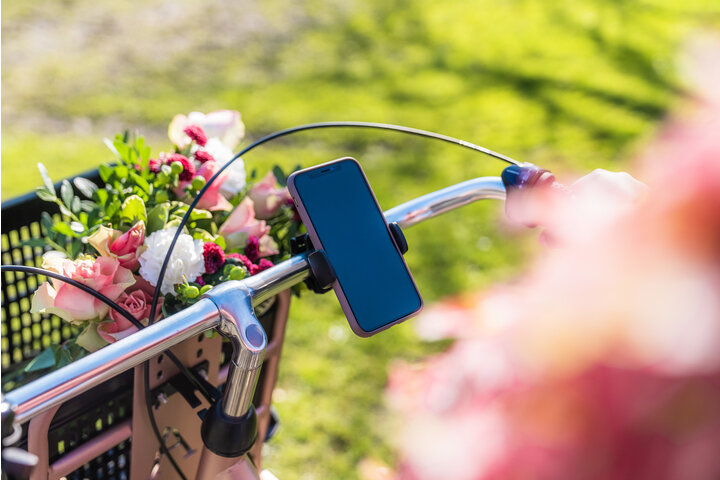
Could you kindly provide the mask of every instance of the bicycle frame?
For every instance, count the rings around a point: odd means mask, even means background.
[[[171,347],[211,329],[230,339],[233,349],[233,353],[221,403],[222,413],[229,418],[237,418],[249,411],[258,376],[267,344],[267,338],[254,313],[255,306],[306,279],[310,274],[306,254],[300,254],[256,275],[240,281],[227,282],[214,288],[199,301],[186,309],[24,386],[12,391],[5,396],[3,414],[14,415],[14,424],[22,424],[42,413],[60,405],[67,400],[129,369],[141,364]],[[454,185],[407,202],[385,212],[386,219],[406,228],[444,213],[482,199],[504,199],[506,190],[501,177],[481,177]],[[213,478],[232,466],[234,478],[259,478],[258,473],[250,461],[236,457],[225,458],[212,452],[206,445],[203,450],[196,478]]]

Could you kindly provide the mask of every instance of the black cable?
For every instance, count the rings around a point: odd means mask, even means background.
[[[88,293],[106,304],[122,315],[136,327],[141,330],[147,327],[137,320],[125,309],[99,292],[84,284],[70,278],[41,268],[18,265],[2,265],[1,271],[14,271],[45,276],[63,281]],[[183,365],[175,354],[169,350],[165,350],[164,352],[178,368],[210,403],[214,400],[213,395],[206,389],[204,384],[198,380],[192,372]]]
[[[7,271],[28,273],[45,276],[63,281],[73,286],[78,288],[100,300],[121,314],[140,330],[146,327],[134,318],[129,312],[104,295],[90,287],[68,277],[41,268],[18,265],[1,265],[0,271]],[[157,438],[161,448],[181,478],[186,479],[164,442],[156,423],[150,399],[149,381],[144,382],[146,405],[152,428]],[[212,398],[205,390],[204,387],[170,350],[163,351],[176,365],[185,376],[200,390],[210,403],[214,402]],[[149,362],[145,362],[145,377],[148,378],[149,374]]]
[[[339,121],[337,122],[322,122],[302,125],[278,131],[267,135],[255,141],[235,155],[231,160],[220,168],[205,184],[190,204],[176,231],[160,270],[156,283],[156,290],[153,297],[150,314],[150,323],[153,322],[158,303],[161,283],[164,279],[166,269],[177,241],[192,212],[204,194],[220,174],[232,163],[246,153],[258,146],[281,137],[302,131],[326,128],[366,128],[388,130],[420,136],[443,141],[479,152],[517,166],[519,162],[511,158],[476,144],[448,136],[414,128],[395,125],[371,122]]]

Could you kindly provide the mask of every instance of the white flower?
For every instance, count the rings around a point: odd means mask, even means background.
[[[174,293],[174,285],[181,283],[185,280],[192,281],[204,272],[203,244],[202,240],[194,240],[189,234],[181,233],[170,258],[160,289],[161,293],[165,294]],[[139,258],[140,266],[139,274],[146,280],[155,286],[163,262],[176,231],[178,227],[172,227],[163,230],[157,231],[146,237],[144,244],[145,250]]]
[[[244,163],[242,158],[238,158],[225,170],[227,177],[220,188],[220,192],[228,197],[232,197],[244,188],[246,184],[246,173]],[[231,148],[227,147],[217,136],[209,139],[203,149],[213,156],[218,165],[222,166],[228,163],[235,156]]]

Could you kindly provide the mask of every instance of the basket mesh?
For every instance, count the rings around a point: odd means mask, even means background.
[[[120,443],[103,454],[64,477],[68,480],[127,480],[130,475],[130,451],[131,441],[128,439]]]

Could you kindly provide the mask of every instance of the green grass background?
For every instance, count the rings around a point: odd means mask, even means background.
[[[124,128],[138,129],[150,138],[156,152],[169,148],[166,127],[173,114],[229,108],[242,111],[250,140],[275,130],[302,123],[330,120],[363,120],[402,124],[449,134],[558,171],[584,172],[597,167],[622,169],[682,93],[675,61],[682,43],[693,30],[720,26],[720,4],[713,0],[436,1],[415,0],[202,1],[176,0],[84,1],[3,1],[2,21],[2,199],[29,191],[41,182],[34,163],[44,162],[55,180],[94,167],[111,157],[101,141]],[[334,297],[307,294],[293,305],[276,401],[283,427],[268,446],[266,464],[281,478],[356,478],[358,461],[368,456],[393,464],[392,420],[382,401],[388,366],[397,360],[415,361],[443,348],[417,340],[411,321],[373,339],[353,338]],[[262,173],[275,163],[307,166],[348,154],[362,162],[383,208],[473,176],[500,174],[503,164],[452,146],[386,133],[344,130],[303,133],[254,151],[245,157],[246,166]],[[427,302],[513,277],[533,249],[533,236],[512,234],[502,226],[500,205],[487,203],[464,209],[408,231],[408,262]]]

